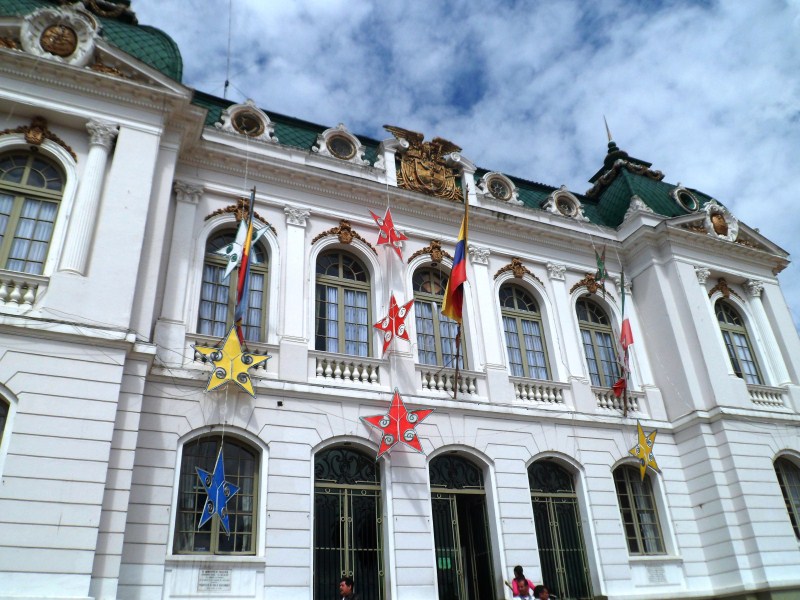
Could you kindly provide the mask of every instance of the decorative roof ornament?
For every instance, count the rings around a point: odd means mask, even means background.
[[[477,183],[477,190],[483,197],[506,203],[513,205],[523,205],[523,203],[519,198],[519,190],[509,178],[501,173],[497,172],[487,172]]]
[[[714,198],[706,204],[705,209],[704,227],[709,236],[733,242],[737,239],[739,231],[739,225],[738,221],[725,206],[720,205]]]
[[[589,219],[585,216],[583,206],[579,199],[567,189],[566,185],[562,185],[559,189],[552,192],[547,198],[542,205],[542,209],[554,214],[575,219],[579,221],[589,221]]]
[[[43,58],[79,67],[86,67],[94,55],[99,29],[98,21],[77,3],[69,6],[51,7],[38,9],[25,16],[20,32],[20,42],[24,52]]]
[[[98,16],[105,18],[117,20],[134,25],[139,24],[135,14],[130,8],[131,0],[79,0],[83,4],[85,9]],[[63,5],[68,5],[76,3],[76,0],[57,0]]]
[[[584,194],[589,198],[599,197],[605,189],[611,184],[623,168],[635,174],[643,176],[660,182],[665,177],[661,171],[650,169],[651,163],[629,156],[627,152],[619,149],[613,139],[605,117],[604,121],[608,140],[608,150],[602,167],[589,181],[594,185]]]
[[[419,192],[455,202],[463,201],[462,194],[456,183],[457,169],[452,167],[448,158],[458,159],[461,148],[447,140],[437,137],[429,142],[423,142],[424,134],[388,125],[384,125],[385,129],[394,135],[400,142],[401,165],[397,173],[397,181],[399,186],[406,189]]]
[[[634,194],[631,197],[629,206],[623,218],[623,222],[627,221],[634,216],[641,213],[653,214],[654,212],[638,195]]]

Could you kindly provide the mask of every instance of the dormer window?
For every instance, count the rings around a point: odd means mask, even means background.
[[[567,190],[566,186],[562,186],[550,194],[542,206],[543,209],[551,213],[578,220],[584,221],[588,221],[583,212],[583,208],[578,198],[573,194]]]
[[[233,128],[239,133],[252,137],[256,137],[260,135],[264,132],[264,124],[257,113],[245,109],[239,111],[234,114],[231,120]]]
[[[366,166],[370,164],[365,157],[366,148],[359,140],[356,136],[351,133],[344,124],[340,123],[337,127],[330,128],[317,135],[317,139],[312,149],[313,152],[321,156],[325,156],[359,165]]]
[[[348,138],[342,135],[331,135],[326,142],[326,145],[331,154],[337,158],[344,160],[350,160],[355,155],[356,149],[352,141]]]
[[[253,101],[249,99],[244,103],[231,105],[222,112],[219,122],[215,123],[215,127],[220,131],[243,135],[254,140],[277,143],[278,139],[274,134],[275,125],[266,113],[257,107]]]
[[[682,208],[688,212],[695,212],[699,209],[700,205],[698,199],[689,190],[682,186],[677,186],[670,191],[670,195]]]
[[[516,187],[510,179],[501,173],[495,172],[490,172],[485,174],[477,184],[478,191],[484,196],[502,202],[519,205],[523,203],[518,199],[518,191]]]

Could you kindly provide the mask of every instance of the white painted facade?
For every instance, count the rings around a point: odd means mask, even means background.
[[[454,450],[482,467],[484,473],[496,597],[511,597],[504,584],[518,563],[538,583],[541,569],[527,469],[535,461],[548,457],[574,474],[593,591],[596,597],[627,598],[800,597],[800,549],[773,466],[780,456],[800,464],[800,343],[775,273],[787,262],[782,250],[742,223],[753,244],[748,246],[687,230],[688,217],[667,218],[639,209],[616,230],[516,203],[494,201],[475,186],[473,164],[460,157],[470,204],[470,255],[465,303],[466,388],[457,395],[437,387],[438,368],[418,364],[416,345],[397,341],[383,358],[379,333],[373,331],[368,358],[315,351],[315,260],[324,249],[338,248],[357,256],[368,269],[370,323],[385,315],[392,292],[400,303],[413,298],[412,273],[431,262],[427,252],[405,262],[436,239],[452,254],[464,207],[397,187],[394,138],[381,145],[382,158],[375,167],[203,125],[207,111],[191,103],[192,91],[108,45],[106,52],[136,69],[137,79],[126,79],[0,47],[0,113],[11,130],[40,115],[78,158],[48,138],[35,150],[62,168],[66,184],[42,275],[0,270],[0,397],[9,406],[0,448],[0,598],[311,598],[314,573],[314,456],[344,442],[374,454],[380,437],[359,418],[385,412],[395,387],[410,406],[437,409],[418,429],[426,455],[397,448],[381,459],[385,598],[401,600],[438,598],[428,465],[431,459]],[[272,356],[263,370],[252,370],[256,399],[231,387],[205,393],[210,367],[195,360],[191,344],[218,341],[196,333],[205,248],[212,233],[236,228],[233,214],[222,212],[256,185],[256,212],[275,228],[262,239],[268,258],[266,326],[259,348]],[[260,452],[254,555],[177,554],[173,551],[180,462],[184,443],[223,429]],[[591,387],[574,305],[587,289],[575,285],[595,269],[594,249],[606,245],[612,278],[623,268],[632,285],[625,310],[633,329],[632,391],[639,408],[624,418],[609,390]],[[662,473],[650,475],[666,552],[645,556],[629,554],[612,474],[636,442],[636,421],[658,434],[654,452]],[[497,292],[512,279],[539,302],[553,381],[511,378]],[[728,298],[744,318],[765,385],[748,385],[733,373],[714,310],[720,276],[731,286]],[[388,247],[374,247],[378,232],[368,210],[383,214],[388,205],[406,236],[402,263]],[[606,295],[592,295],[620,330],[621,293],[609,282]],[[220,593],[198,591],[201,570],[223,570],[231,589]],[[319,235],[339,225],[343,218],[365,239],[342,245],[335,235]],[[0,134],[0,153],[31,150],[21,133]],[[530,270],[521,279],[501,270],[516,256]],[[408,321],[412,342],[417,329],[413,318]]]

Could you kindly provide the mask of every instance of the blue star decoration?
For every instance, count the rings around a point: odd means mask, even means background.
[[[212,474],[196,466],[197,473],[206,492],[207,496],[198,528],[202,527],[214,514],[218,515],[226,534],[230,535],[229,518],[226,506],[240,488],[225,480],[223,452],[221,448]]]

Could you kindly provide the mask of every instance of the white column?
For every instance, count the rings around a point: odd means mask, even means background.
[[[308,339],[306,334],[305,297],[313,298],[313,287],[308,292],[308,297],[305,292],[306,267],[308,254],[305,242],[305,232],[310,211],[287,205],[284,209],[286,217],[286,237],[284,282],[279,334],[279,378],[289,381],[304,382],[308,380]],[[309,309],[313,311],[313,304]],[[313,281],[308,285],[313,286]]]
[[[81,275],[85,274],[86,262],[96,221],[103,182],[109,154],[114,141],[118,133],[118,125],[91,119],[86,126],[90,136],[90,146],[78,191],[69,221],[68,232],[62,257],[61,270],[70,271]]]
[[[559,372],[553,374],[554,380],[563,381],[565,375],[569,378],[577,377],[585,380],[588,376],[584,365],[582,340],[579,333],[574,326],[576,319],[570,304],[570,296],[566,286],[566,265],[552,263],[546,263],[550,284],[553,290],[552,305],[555,312],[553,318],[557,324],[561,350],[566,355],[558,358],[566,360],[553,361],[553,366],[559,366]],[[564,361],[568,372],[563,374]]]
[[[765,377],[765,385],[783,386],[791,383],[788,371],[780,353],[780,349],[766,313],[761,298],[765,282],[757,280],[747,280],[744,286],[752,300],[749,304],[753,315],[756,327],[753,333],[761,338],[761,342],[758,346],[762,354],[767,360],[765,367],[769,369],[771,377]]]
[[[186,326],[184,313],[186,301],[187,287],[191,254],[194,244],[192,238],[194,227],[196,209],[203,192],[203,187],[176,180],[173,186],[177,202],[173,225],[173,229],[161,315],[156,324],[155,333],[155,341],[157,345],[157,356],[164,365],[177,366],[181,365],[186,332]]]

